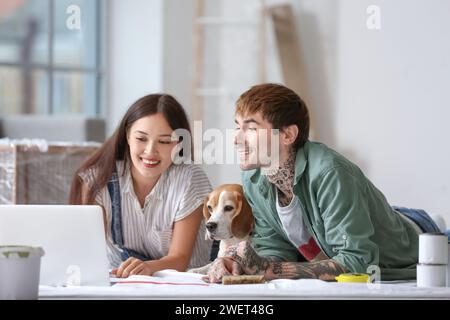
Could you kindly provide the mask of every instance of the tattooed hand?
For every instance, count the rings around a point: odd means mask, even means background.
[[[238,262],[243,271],[247,275],[260,275],[264,274],[270,263],[269,259],[259,256],[249,242],[240,242],[235,251],[231,257],[234,261]]]
[[[269,259],[257,255],[257,254],[249,242],[241,242],[239,245],[228,248],[223,258],[218,258],[213,264],[208,273],[208,276],[203,279],[207,280],[212,283],[220,283],[223,276],[232,275],[240,275],[244,274],[249,275],[261,275],[265,273],[265,271],[269,265]]]
[[[207,276],[203,277],[202,279],[207,282],[214,283],[221,283],[223,276],[235,275],[239,275],[243,274],[242,268],[240,266],[237,262],[228,257],[223,257],[216,259],[211,267],[208,271]]]

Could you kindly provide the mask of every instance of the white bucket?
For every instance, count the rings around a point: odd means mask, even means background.
[[[44,254],[43,248],[38,247],[20,246],[0,246],[0,300],[36,300],[38,298],[41,258]]]

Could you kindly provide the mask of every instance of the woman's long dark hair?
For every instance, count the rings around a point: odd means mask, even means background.
[[[82,204],[94,204],[97,192],[107,185],[115,169],[117,160],[122,160],[126,163],[130,161],[129,146],[127,139],[127,133],[135,121],[147,116],[161,113],[168,123],[172,130],[183,129],[191,133],[189,122],[185,112],[183,108],[175,98],[166,94],[151,94],[140,99],[133,104],[126,113],[119,126],[114,133],[76,172],[72,182],[69,200],[69,203],[73,205]],[[88,186],[85,199],[82,198],[82,188],[84,183],[80,175],[91,168],[95,170],[95,180],[93,184]]]

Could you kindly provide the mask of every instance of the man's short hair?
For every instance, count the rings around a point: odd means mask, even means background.
[[[273,129],[281,130],[291,125],[297,125],[299,130],[299,134],[293,145],[296,150],[302,147],[309,138],[309,130],[310,124],[309,113],[306,105],[302,99],[292,90],[282,85],[276,84],[261,84],[252,87],[241,95],[236,103],[236,115],[245,116],[259,112],[261,112],[263,118],[273,125]]]

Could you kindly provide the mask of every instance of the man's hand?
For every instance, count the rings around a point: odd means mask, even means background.
[[[269,265],[269,259],[258,256],[257,254],[249,242],[241,242],[236,246],[232,246],[226,250],[225,257],[217,259],[213,264],[208,273],[208,277],[204,277],[212,283],[220,283],[223,276],[232,275],[240,275],[244,274],[249,275],[263,275]]]
[[[121,264],[119,268],[111,270],[112,274],[119,278],[126,278],[133,275],[146,275],[150,276],[154,273],[149,263],[140,260],[135,258],[131,257]]]
[[[224,257],[216,259],[205,277],[201,278],[205,281],[212,283],[221,283],[223,276],[235,275],[239,275],[243,274],[242,268],[240,267],[239,263],[228,257]]]

